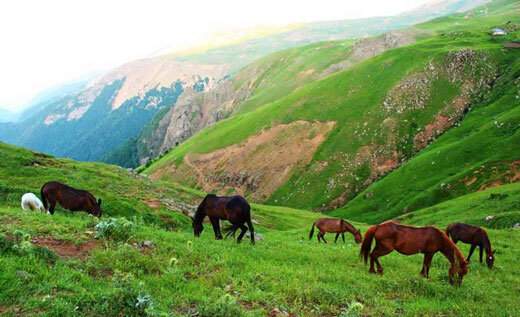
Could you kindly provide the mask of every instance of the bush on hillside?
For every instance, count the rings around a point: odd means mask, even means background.
[[[104,221],[98,223],[95,227],[96,231],[96,238],[112,239],[114,241],[127,241],[131,236],[136,229],[136,225],[132,222],[124,218],[115,218],[111,217]]]

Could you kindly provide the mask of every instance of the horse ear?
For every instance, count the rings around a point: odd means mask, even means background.
[[[98,199],[98,205],[101,205],[101,201],[102,203],[101,199]]]

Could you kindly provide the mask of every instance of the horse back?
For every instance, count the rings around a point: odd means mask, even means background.
[[[316,227],[322,231],[334,233],[337,232],[344,232],[343,228],[342,227],[342,220],[337,218],[321,218],[315,221]]]

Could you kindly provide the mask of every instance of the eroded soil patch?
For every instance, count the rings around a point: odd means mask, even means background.
[[[179,169],[183,170],[182,164],[190,170],[197,182],[197,185],[202,187],[204,191],[210,191],[216,189],[221,189],[220,194],[226,194],[231,188],[243,195],[247,192],[252,193],[249,197],[257,201],[265,200],[281,185],[286,182],[295,167],[309,163],[320,145],[325,141],[327,133],[331,131],[334,126],[335,122],[318,122],[296,121],[289,124],[281,124],[252,136],[240,143],[220,149],[210,153],[200,154],[188,153]]]
[[[97,241],[88,241],[82,244],[78,245],[74,243],[61,240],[50,237],[35,237],[30,241],[34,244],[41,247],[46,247],[52,250],[59,256],[62,258],[79,258],[81,259],[87,256],[90,250],[96,249],[100,246]]]

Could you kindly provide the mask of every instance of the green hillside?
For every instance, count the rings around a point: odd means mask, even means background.
[[[458,125],[461,120],[463,124],[451,133],[463,133],[462,126],[467,126],[471,137],[477,138],[474,124],[463,122],[479,114],[481,105],[491,112],[479,122],[491,128],[497,116],[508,109],[515,112],[516,101],[513,79],[518,77],[515,66],[520,53],[519,49],[504,49],[501,44],[518,40],[517,26],[520,20],[517,1],[497,1],[483,8],[475,9],[473,15],[459,14],[416,26],[435,34],[406,47],[397,48],[355,64],[343,71],[313,82],[282,98],[251,111],[217,123],[199,132],[143,172],[156,178],[204,188],[220,189],[229,185],[220,181],[219,174],[228,173],[225,165],[212,171],[205,168],[200,175],[182,159],[189,154],[192,160],[202,157],[196,165],[207,164],[202,154],[215,152],[235,144],[242,144],[263,131],[301,120],[312,122],[335,122],[333,129],[313,155],[311,161],[289,166],[290,176],[276,191],[258,200],[272,204],[321,210],[340,207],[355,197],[359,193],[392,170],[402,165],[405,171],[407,163],[431,143],[424,153],[434,153],[431,149],[443,133]],[[496,148],[513,147],[516,141],[512,127],[500,129],[506,136],[498,135]],[[514,151],[499,153],[492,148],[485,155],[486,150],[478,154],[489,162],[514,156]],[[458,156],[449,162],[453,171],[466,164],[465,150],[457,145]],[[498,25],[509,29],[509,36],[498,38],[490,36],[491,28]],[[346,215],[361,217],[361,206]],[[452,197],[479,189],[469,188],[457,191]],[[291,145],[289,141],[282,139],[277,151]],[[247,166],[242,172],[247,176],[256,177],[256,171],[249,172]],[[507,108],[493,103],[503,97]],[[422,187],[412,187],[419,195],[425,194]],[[215,180],[211,185],[201,183],[201,179]],[[477,143],[468,141],[467,145],[479,150]],[[363,205],[377,213],[376,205]],[[494,142],[487,133],[484,138],[489,143]],[[400,200],[402,195],[392,195],[393,200]],[[424,181],[432,182],[434,178],[425,177]],[[468,165],[475,157],[467,157]],[[425,203],[409,210],[429,205]],[[257,107],[252,97],[252,108]],[[409,178],[402,178],[410,185]],[[375,194],[375,200],[383,196]]]
[[[495,267],[491,270],[476,261],[469,264],[469,271],[460,288],[448,284],[448,262],[439,254],[433,260],[430,281],[417,274],[422,264],[422,256],[407,257],[394,253],[380,259],[386,270],[384,276],[370,275],[358,257],[359,247],[348,234],[346,244],[318,244],[315,238],[308,242],[308,232],[313,221],[320,214],[280,207],[253,205],[252,214],[257,223],[254,228],[265,238],[254,246],[247,243],[237,244],[230,239],[215,241],[208,223],[201,238],[195,239],[186,217],[171,209],[182,209],[199,200],[202,192],[135,176],[115,166],[58,159],[0,143],[3,158],[0,168],[3,183],[0,187],[0,272],[0,314],[5,315],[63,315],[258,316],[288,314],[317,316],[330,315],[487,315],[491,310],[498,315],[515,315],[520,313],[515,294],[519,292],[520,281],[516,269],[520,254],[515,246],[520,237],[520,230],[498,229],[507,217],[519,212],[520,188],[515,184],[487,190],[406,215],[404,223],[446,225],[451,219],[480,222],[488,207],[495,207],[495,221],[485,222],[493,247],[497,249]],[[42,181],[56,179],[87,189],[103,199],[103,217],[99,219],[80,213],[71,213],[59,208],[53,216],[31,211],[22,211],[19,206],[20,196],[27,191],[36,192]],[[110,216],[118,216],[111,223],[111,231],[104,229]],[[170,216],[170,226],[155,221],[157,215],[161,221]],[[142,202],[154,200],[160,207],[152,208]],[[458,243],[464,254],[468,252],[468,246]],[[165,198],[172,199],[168,205],[161,205]],[[364,232],[369,227],[355,223]]]

